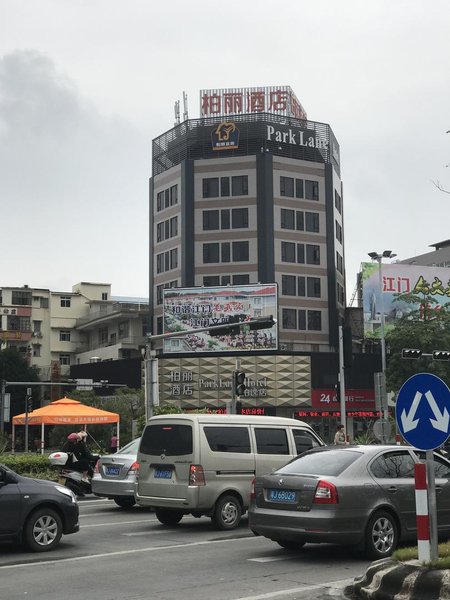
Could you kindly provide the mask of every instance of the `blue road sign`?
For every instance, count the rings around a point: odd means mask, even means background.
[[[417,449],[426,450],[432,450],[441,446],[450,435],[450,391],[446,383],[437,376],[427,373],[421,373],[413,376],[404,383],[398,394],[396,405],[396,420],[399,431],[405,440]]]

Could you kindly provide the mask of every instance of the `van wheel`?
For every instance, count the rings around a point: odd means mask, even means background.
[[[179,511],[167,509],[156,509],[155,512],[156,518],[163,524],[169,526],[173,526],[178,524],[181,520],[183,516],[183,512]]]
[[[242,512],[242,507],[237,497],[233,495],[224,495],[216,503],[212,519],[213,524],[220,530],[230,530],[236,528],[240,523]]]
[[[128,509],[132,508],[135,504],[135,499],[136,498],[132,497],[122,496],[124,497],[114,497],[113,499],[116,504],[120,507],[126,509]]]

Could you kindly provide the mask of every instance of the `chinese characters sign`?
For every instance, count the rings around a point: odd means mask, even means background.
[[[306,113],[290,86],[272,86],[268,87],[200,90],[200,117],[228,116],[252,113],[270,113],[302,119],[307,119]]]
[[[386,330],[395,326],[395,321],[413,311],[420,311],[421,307],[420,303],[412,304],[396,299],[397,294],[411,294],[422,299],[429,297],[435,300],[429,306],[430,310],[440,311],[445,304],[450,303],[450,269],[445,267],[423,266],[396,263],[382,265],[382,280],[383,306],[386,326]],[[380,337],[381,329],[381,295],[379,277],[380,264],[376,263],[362,263],[364,327],[366,337]]]
[[[190,288],[172,288],[164,289],[163,301],[164,317],[164,333],[190,331],[184,336],[164,340],[164,352],[218,352],[238,350],[248,351],[255,350],[272,350],[277,348],[277,330],[275,324],[272,328],[251,331],[245,322],[262,316],[277,315],[277,284],[268,284],[264,285],[254,285]],[[208,331],[193,332],[192,330],[205,328],[229,323],[231,318],[238,317],[243,323],[237,334],[228,333],[218,337],[211,336]]]

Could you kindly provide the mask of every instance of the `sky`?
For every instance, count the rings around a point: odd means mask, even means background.
[[[312,120],[329,123],[340,144],[343,188],[347,300],[350,305],[361,261],[368,261],[367,252],[391,249],[401,260],[433,250],[430,245],[450,238],[450,195],[438,189],[437,184],[450,191],[450,53],[450,3],[446,0],[376,0],[370,3],[359,0],[289,0],[280,4],[264,0],[228,0],[225,4],[202,0],[160,2],[147,0],[0,0],[0,287],[23,286],[69,291],[80,281],[111,283],[113,296],[148,297],[148,181],[151,176],[151,140],[174,126],[174,103],[187,93],[189,118],[199,118],[199,90],[214,88],[290,85]]]

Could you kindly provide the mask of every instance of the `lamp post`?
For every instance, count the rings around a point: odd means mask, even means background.
[[[382,403],[382,411],[384,414],[384,418],[387,422],[388,412],[388,408],[387,404],[385,380],[386,364],[385,326],[384,300],[383,293],[382,262],[383,258],[393,258],[397,255],[390,250],[384,250],[381,254],[377,252],[373,252],[367,253],[372,260],[376,260],[379,264],[379,280],[380,302],[380,323],[381,327],[380,331],[381,351],[381,358],[382,388],[383,392]],[[384,431],[382,435],[383,441],[385,441]]]

